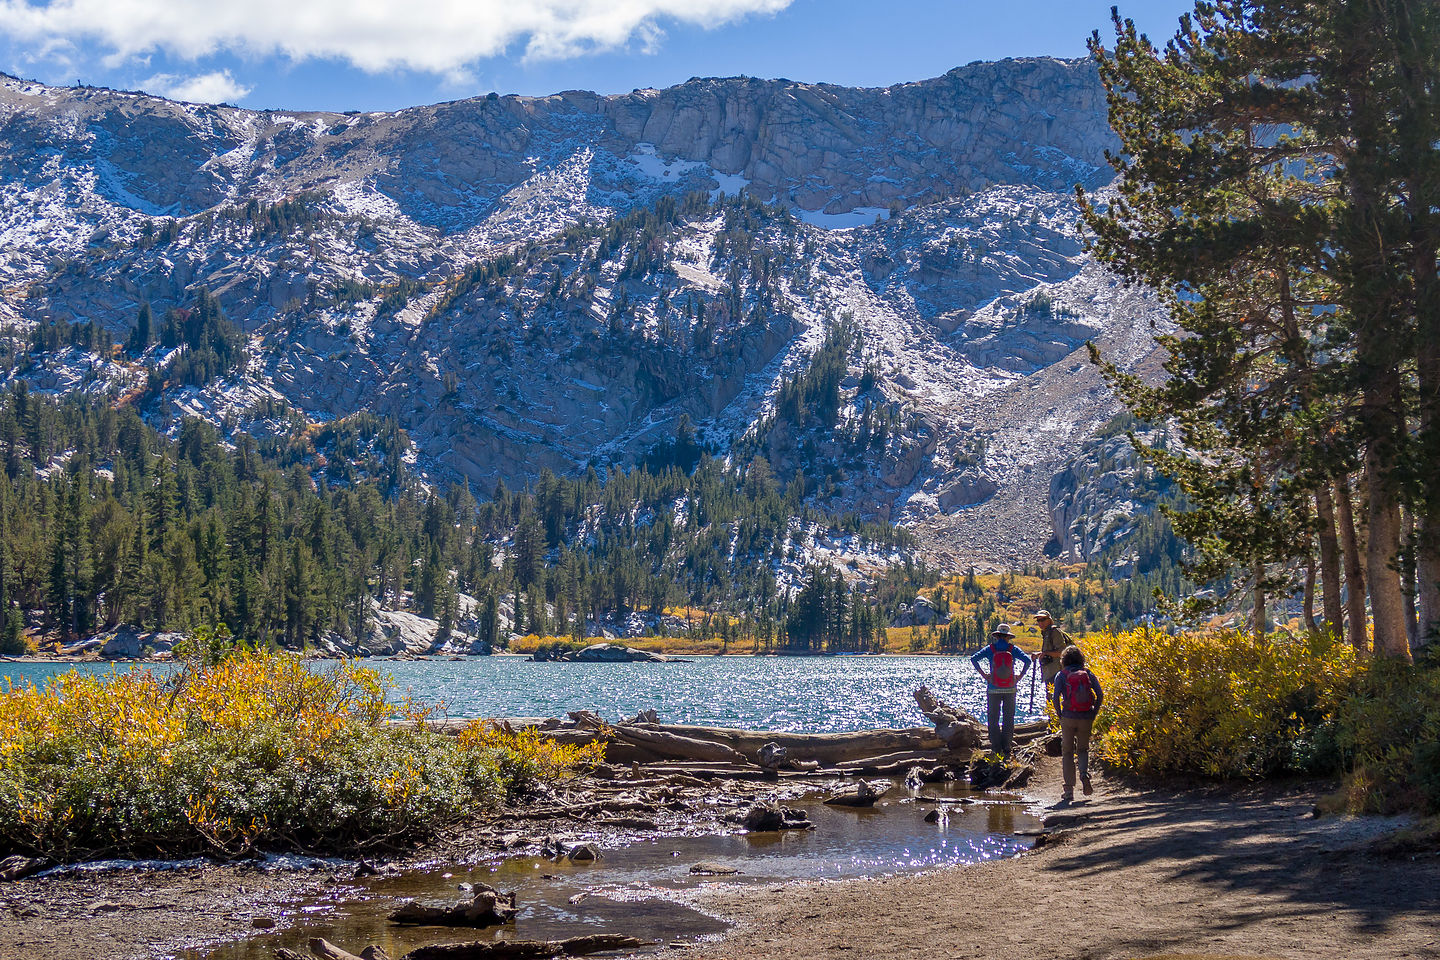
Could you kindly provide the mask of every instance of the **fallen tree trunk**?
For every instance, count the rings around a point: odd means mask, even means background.
[[[913,765],[917,763],[938,763],[949,762],[962,763],[968,761],[968,755],[958,756],[947,750],[932,751],[904,751],[842,762],[835,766],[840,770],[858,770],[897,764]]]
[[[615,764],[697,762],[727,765],[744,762],[758,764],[762,747],[771,742],[785,748],[788,758],[798,762],[817,762],[827,767],[891,753],[944,750],[946,744],[933,730],[923,727],[815,734],[676,724],[622,723],[600,730],[577,727],[545,728],[533,718],[523,718],[515,726],[541,727],[540,732],[558,743],[581,746],[600,741],[606,744],[606,761]],[[431,723],[432,728],[448,733],[458,732],[466,723],[452,720]]]
[[[728,745],[714,741],[653,729],[649,726],[623,725],[611,728],[611,734],[616,739],[640,746],[655,753],[679,759],[696,760],[717,763],[746,764],[747,758]]]
[[[358,956],[349,953],[320,938],[310,940],[313,956],[323,960],[391,960],[387,952],[379,946],[367,946]],[[310,956],[285,948],[279,948],[275,950],[276,960],[311,960]]]
[[[838,733],[813,734],[771,731],[755,731],[732,728],[685,725],[621,725],[616,732],[642,730],[667,733],[690,740],[722,744],[753,763],[758,763],[761,748],[770,742],[784,747],[790,760],[815,761],[830,767],[845,761],[904,751],[938,751],[945,746],[928,728],[884,729]]]
[[[362,960],[361,957],[344,950],[322,938],[312,938],[307,943],[312,956],[321,960]],[[275,951],[278,960],[310,960],[303,955],[291,950],[280,948]]]
[[[598,934],[555,941],[523,940],[446,944],[421,947],[406,953],[400,960],[528,960],[536,960],[564,956],[577,956],[601,952],[639,948],[649,944],[637,938],[613,934]]]

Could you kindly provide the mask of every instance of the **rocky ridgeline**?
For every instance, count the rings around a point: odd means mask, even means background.
[[[0,327],[93,319],[123,342],[143,301],[162,313],[208,287],[249,338],[247,364],[201,387],[167,386],[153,413],[205,417],[225,429],[280,430],[286,416],[255,412],[278,399],[315,422],[363,411],[396,418],[415,444],[415,468],[434,481],[468,480],[477,491],[598,463],[631,464],[671,437],[684,417],[717,452],[744,440],[787,478],[800,468],[823,478],[824,503],[912,526],[941,561],[1012,563],[1039,558],[1051,536],[1049,482],[1116,407],[1084,360],[1084,342],[1095,339],[1129,367],[1151,354],[1155,304],[1089,264],[1075,229],[1074,182],[1098,188],[1109,179],[1103,96],[1089,64],[1042,59],[968,65],[937,79],[872,90],[745,79],[705,80],[618,96],[486,97],[389,113],[292,113],[175,103],[139,94],[0,80]],[[801,373],[837,317],[850,317],[859,338],[842,389],[841,425],[827,432],[776,424],[759,438],[784,381]],[[138,361],[68,349],[0,371],[42,389],[136,392],[146,379]],[[686,210],[658,230],[626,214],[695,191],[710,191],[712,207]],[[867,407],[893,416],[896,430],[860,448],[840,435],[862,423]],[[884,562],[813,544],[814,553],[849,565]],[[401,643],[412,625],[390,623],[376,648]],[[790,210],[757,212],[725,197],[739,194]],[[487,273],[476,266],[519,251],[519,260]]]
[[[1071,463],[1051,479],[1049,501],[1055,539],[1048,550],[1065,563],[1098,559],[1113,547],[1123,547],[1143,518],[1154,514],[1167,482],[1137,453],[1126,430],[1136,430],[1148,444],[1158,444],[1162,440],[1158,433],[1121,414],[1080,448]],[[1123,551],[1111,559],[1112,573],[1120,577],[1132,573],[1134,557]]]

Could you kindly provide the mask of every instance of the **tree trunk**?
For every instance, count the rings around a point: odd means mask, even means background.
[[[1435,245],[1431,244],[1419,257],[1423,281],[1417,284],[1417,365],[1420,462],[1428,465],[1419,476],[1421,491],[1416,510],[1416,595],[1418,627],[1414,648],[1416,652],[1440,638],[1440,466],[1440,377],[1440,278],[1437,274]]]
[[[1344,554],[1347,597],[1346,608],[1350,641],[1355,650],[1364,651],[1368,646],[1367,616],[1366,611],[1367,589],[1362,561],[1362,553],[1354,520],[1352,501],[1347,479],[1342,476],[1336,480],[1335,502]]]
[[[1384,383],[1367,385],[1365,406],[1369,408],[1369,435],[1364,462],[1367,496],[1366,576],[1369,588],[1373,625],[1375,654],[1408,659],[1410,654],[1405,622],[1403,593],[1400,574],[1401,522],[1396,457],[1403,415],[1397,372]]]
[[[1413,512],[1410,508],[1402,508],[1402,537],[1401,582],[1404,618],[1407,646],[1413,653],[1417,644],[1417,619],[1415,536],[1415,522]]]
[[[1343,613],[1340,568],[1340,549],[1337,537],[1334,504],[1328,486],[1322,485],[1315,491],[1316,511],[1320,557],[1320,579],[1326,632],[1338,639],[1343,637]]]
[[[1440,343],[1440,216],[1440,173],[1434,164],[1435,144],[1440,138],[1440,114],[1435,110],[1434,69],[1438,25],[1434,17],[1405,16],[1397,21],[1399,41],[1396,45],[1400,69],[1395,72],[1405,94],[1397,124],[1405,135],[1396,138],[1403,169],[1409,172],[1406,194],[1407,215],[1411,229],[1410,263],[1414,282],[1415,345],[1419,455],[1413,460],[1422,466],[1416,477],[1420,493],[1415,506],[1416,537],[1415,550],[1417,633],[1411,650],[1416,653],[1440,633],[1440,472]]]
[[[1313,544],[1307,544],[1305,575],[1303,591],[1302,616],[1305,628],[1311,635],[1320,631],[1315,618],[1315,592],[1317,576],[1317,569],[1313,549]]]
[[[1257,640],[1263,640],[1266,631],[1267,621],[1267,604],[1264,586],[1265,569],[1262,562],[1256,561],[1252,566],[1253,588],[1253,605],[1251,625],[1252,632]]]

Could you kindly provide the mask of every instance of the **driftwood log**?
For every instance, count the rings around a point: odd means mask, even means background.
[[[688,736],[656,729],[651,725],[620,725],[610,729],[612,736],[616,739],[642,747],[664,757],[720,763],[746,764],[748,759],[733,748],[720,742]]]
[[[769,744],[783,748],[792,766],[818,763],[824,767],[896,753],[935,753],[946,748],[946,743],[932,729],[924,727],[815,734],[691,725],[626,722],[597,729],[582,725],[553,727],[535,718],[513,718],[508,722],[514,727],[535,727],[560,744],[583,745],[602,741],[606,746],[606,761],[612,764],[698,762],[731,767],[726,773],[735,773],[734,765],[742,763],[760,766],[761,750]],[[464,727],[466,722],[452,720],[431,723],[432,728],[453,733]]]
[[[937,751],[904,751],[842,762],[836,765],[836,769],[843,771],[860,771],[891,766],[906,769],[917,764],[944,762],[964,763],[968,758],[968,753],[957,755],[947,750]]]
[[[721,744],[740,754],[749,762],[759,763],[761,749],[770,744],[785,748],[787,758],[792,761],[816,761],[826,766],[901,751],[935,751],[945,746],[928,728],[891,729],[819,734],[743,730],[733,728],[685,725],[621,726],[623,730],[643,729],[664,732],[689,739]]]
[[[923,716],[936,726],[936,735],[950,750],[972,750],[978,748],[984,740],[983,730],[978,721],[961,708],[951,706],[944,703],[926,686],[922,686],[914,692],[914,697]]]
[[[361,955],[356,955],[342,949],[322,938],[313,938],[307,941],[311,956],[320,960],[390,960],[384,951],[376,947],[369,948]],[[277,960],[310,960],[310,958],[295,951],[280,947],[275,952]]]
[[[647,942],[634,937],[612,934],[598,934],[570,938],[563,940],[519,940],[446,944],[421,947],[406,953],[400,960],[502,960],[542,960],[555,957],[584,955],[607,951],[634,949],[647,946]]]

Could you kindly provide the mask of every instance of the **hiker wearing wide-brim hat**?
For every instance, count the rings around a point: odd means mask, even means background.
[[[1008,756],[1014,728],[1014,715],[1018,685],[1031,667],[1031,659],[1015,642],[1015,636],[1009,624],[999,623],[991,633],[991,643],[972,656],[972,664],[987,682],[987,719],[991,748],[1003,756]]]
[[[1034,619],[1040,632],[1041,646],[1037,655],[1040,664],[1041,676],[1048,685],[1053,683],[1056,676],[1061,670],[1061,654],[1073,642],[1070,636],[1055,623],[1047,610],[1042,609],[1035,612]]]

